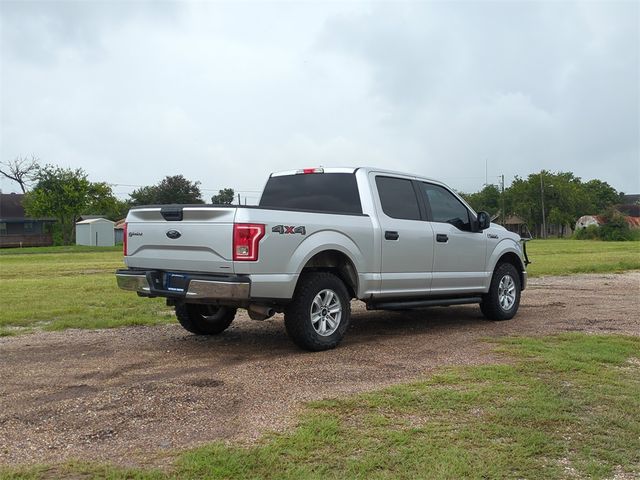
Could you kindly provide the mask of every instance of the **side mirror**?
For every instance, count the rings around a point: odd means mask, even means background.
[[[483,211],[482,211],[477,214],[478,229],[480,231],[482,231],[490,227],[491,220],[490,216],[487,212]]]

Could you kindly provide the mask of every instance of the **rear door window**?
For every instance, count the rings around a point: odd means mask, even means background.
[[[384,213],[391,218],[413,220],[421,220],[418,200],[411,180],[391,177],[377,176],[376,183],[381,204]]]

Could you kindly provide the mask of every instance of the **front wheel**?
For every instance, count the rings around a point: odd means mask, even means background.
[[[515,267],[509,263],[504,263],[497,266],[492,278],[489,292],[483,296],[480,306],[482,312],[487,319],[492,320],[507,320],[513,318],[518,310],[521,293],[521,286],[519,273]]]
[[[340,343],[350,323],[350,298],[346,288],[341,280],[333,274],[326,272],[312,272],[304,275],[301,279],[293,299],[285,311],[285,326],[287,333],[296,345],[304,349],[312,351],[320,351],[334,348]]]
[[[220,333],[227,329],[234,319],[236,312],[235,308],[202,304],[184,303],[178,303],[175,308],[176,317],[183,328],[192,333],[199,335],[215,335]]]

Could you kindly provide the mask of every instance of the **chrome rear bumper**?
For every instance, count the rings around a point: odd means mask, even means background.
[[[151,271],[117,270],[116,275],[118,287],[124,290],[135,291],[142,296],[176,298],[181,298],[187,301],[239,301],[248,300],[250,296],[250,282],[247,277],[210,278],[200,275],[195,275],[189,279],[187,288],[183,291],[164,289],[161,279],[162,272]]]
[[[118,287],[124,290],[136,291],[140,293],[150,293],[150,287],[145,274],[138,275],[130,274],[124,274],[116,273],[116,276]]]

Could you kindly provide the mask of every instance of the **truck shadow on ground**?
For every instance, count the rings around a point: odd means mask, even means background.
[[[422,335],[426,336],[454,334],[462,329],[467,330],[483,329],[490,323],[485,320],[476,305],[453,307],[434,307],[420,310],[400,311],[367,311],[361,308],[353,312],[350,326],[341,345],[346,347],[373,342],[383,338]],[[230,329],[217,336],[202,336],[192,335],[187,332],[176,338],[178,344],[187,344],[192,348],[205,351],[213,348],[220,352],[226,350],[235,351],[239,348],[248,353],[252,350],[258,355],[271,355],[276,352],[281,353],[304,352],[294,345],[286,334],[283,315],[279,314],[269,320],[260,322],[250,320],[241,313]]]

